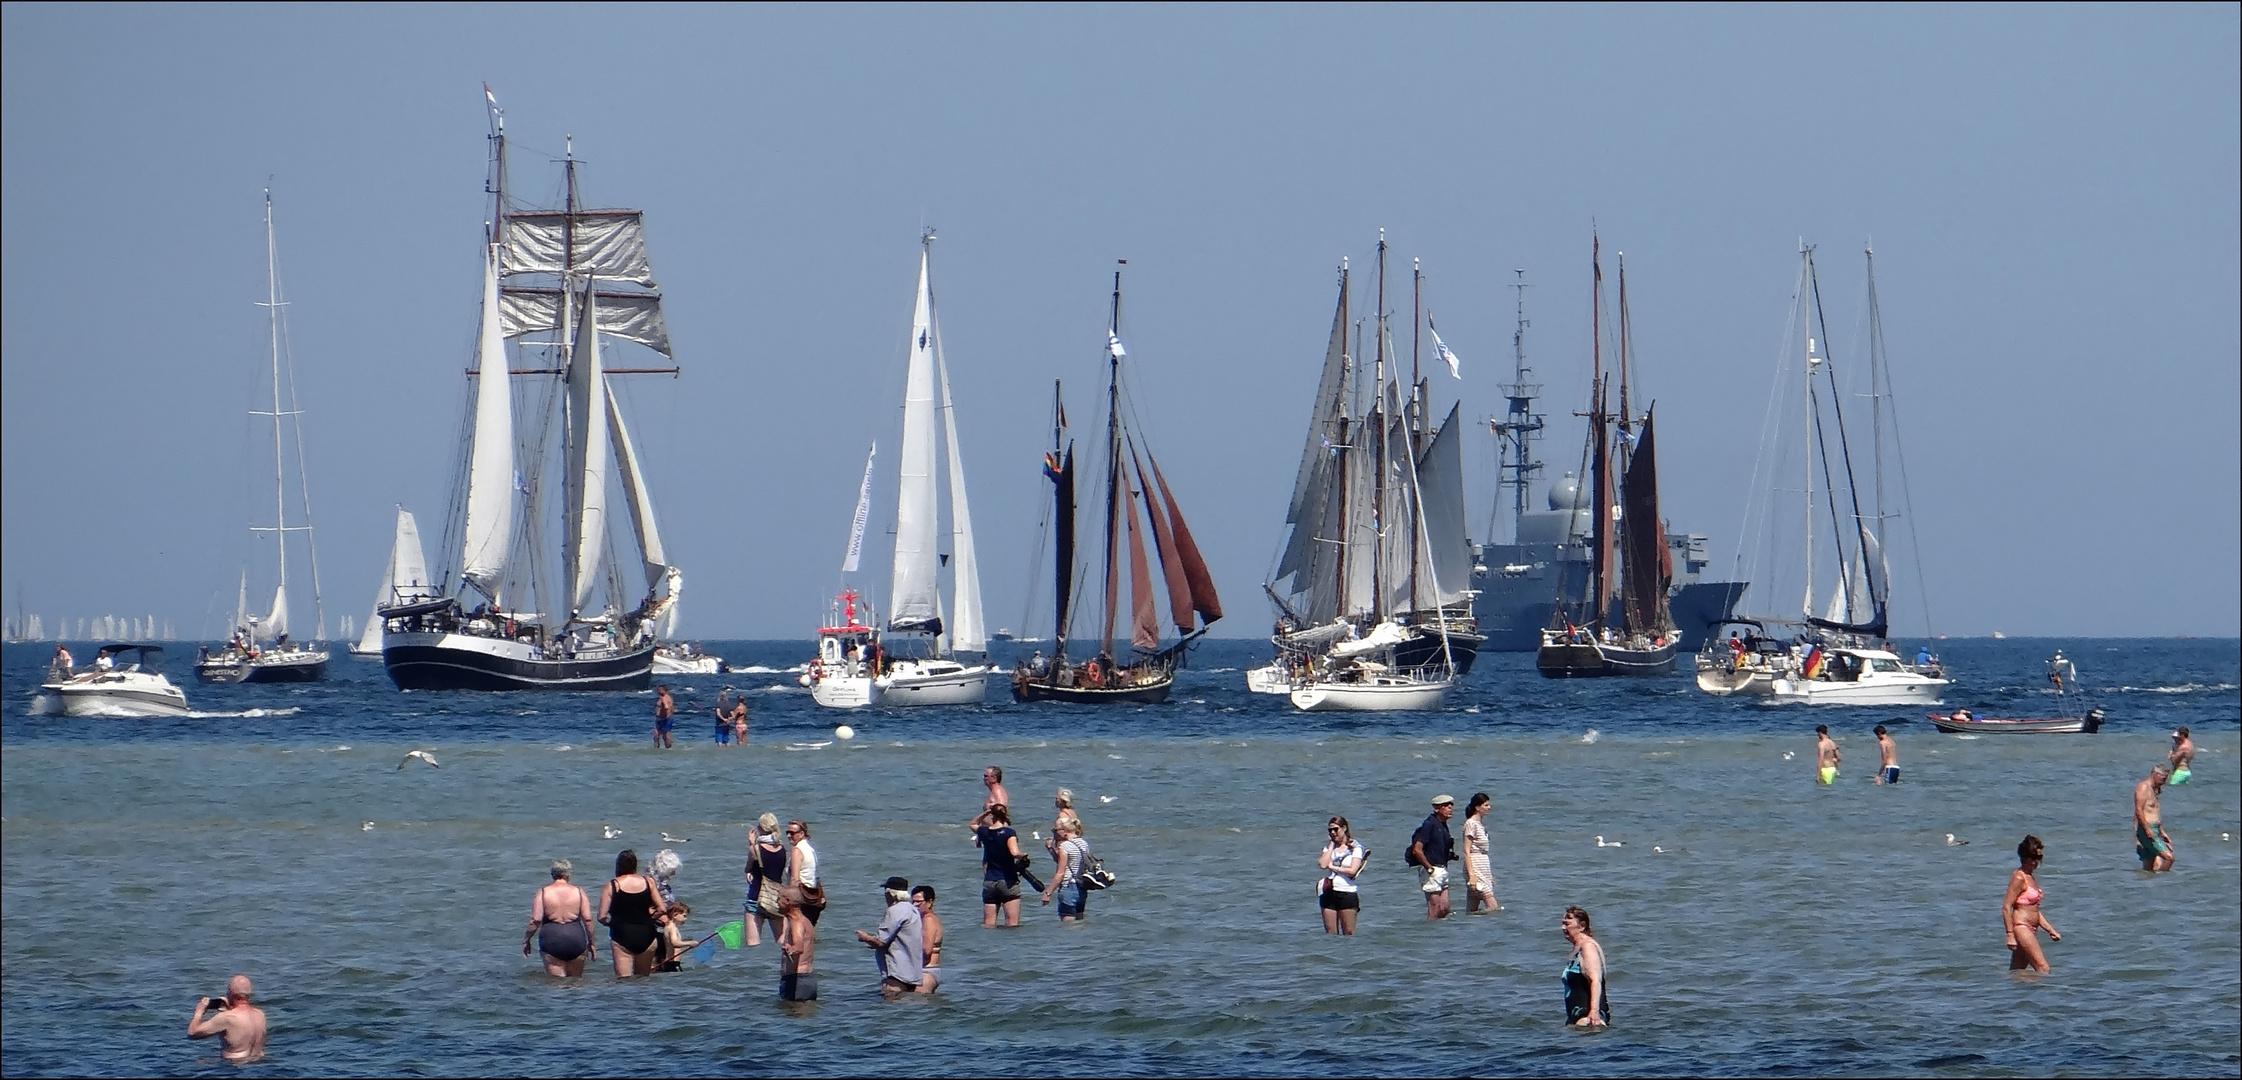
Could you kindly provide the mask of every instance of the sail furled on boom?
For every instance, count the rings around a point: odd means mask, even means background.
[[[890,631],[942,633],[938,573],[939,567],[937,485],[934,473],[937,461],[934,354],[927,258],[923,251],[912,323],[902,424],[896,530],[887,627]]]
[[[1667,604],[1672,575],[1671,556],[1666,546],[1659,501],[1653,414],[1646,416],[1622,480],[1621,546],[1624,564],[1623,627],[1630,633],[1655,634],[1671,630],[1671,619]]]
[[[570,574],[570,618],[583,613],[598,582],[607,528],[606,505],[608,466],[611,451],[608,437],[606,379],[602,369],[596,319],[597,300],[588,288],[583,295],[579,326],[567,369],[568,427],[566,487],[567,517],[563,524],[564,564]]]
[[[1444,607],[1469,602],[1472,560],[1466,528],[1461,440],[1460,402],[1450,412],[1416,464],[1426,548],[1432,565],[1431,585],[1437,584],[1437,605]],[[1420,590],[1428,595],[1434,592],[1430,587]]]
[[[498,244],[487,248],[479,344],[475,412],[465,512],[461,571],[464,582],[495,602],[505,569],[512,532],[514,500],[514,439],[507,357],[501,323]]]

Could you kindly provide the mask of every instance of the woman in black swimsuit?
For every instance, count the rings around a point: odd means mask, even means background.
[[[619,978],[652,974],[655,968],[654,947],[659,937],[659,925],[664,913],[653,880],[639,872],[636,851],[626,849],[617,856],[614,878],[603,888],[599,921],[609,927],[615,971]]]
[[[1603,950],[1592,935],[1590,915],[1578,905],[1566,908],[1561,921],[1563,933],[1575,948],[1562,976],[1568,1025],[1581,1027],[1609,1025],[1610,1009],[1605,991],[1606,973]]]
[[[546,972],[555,977],[581,976],[588,959],[596,959],[596,947],[590,930],[591,914],[588,897],[569,881],[573,865],[568,860],[556,860],[551,865],[551,882],[535,893],[528,927],[523,940],[523,956],[529,956],[533,941],[541,952]]]

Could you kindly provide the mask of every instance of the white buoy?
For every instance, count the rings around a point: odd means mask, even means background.
[[[844,741],[853,739],[855,735],[853,728],[848,725],[844,724],[836,727],[834,734],[837,739]]]

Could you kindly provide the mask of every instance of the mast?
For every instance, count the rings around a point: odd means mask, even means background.
[[[1359,336],[1356,349],[1349,351],[1346,346],[1346,329],[1351,316],[1349,308],[1351,293],[1349,260],[1343,256],[1340,271],[1340,296],[1334,331],[1342,351],[1340,375],[1336,389],[1334,406],[1337,440],[1334,458],[1336,469],[1338,543],[1336,547],[1334,592],[1336,616],[1348,616],[1349,586],[1348,554],[1350,550],[1351,528],[1349,497],[1351,486],[1352,453],[1350,424],[1346,404],[1354,375],[1354,360],[1359,351]]]
[[[1422,448],[1418,440],[1418,429],[1422,426],[1424,405],[1419,360],[1419,344],[1424,322],[1422,294],[1423,278],[1420,259],[1413,258],[1412,382],[1405,441],[1412,465],[1410,493],[1412,501],[1422,493],[1416,491],[1414,463]],[[1409,551],[1409,576],[1410,610],[1415,611],[1421,608],[1418,586],[1420,544],[1413,538]],[[1413,512],[1410,518],[1412,533],[1417,532],[1417,520],[1422,513]]]
[[[268,625],[284,633],[287,620],[285,595],[287,572],[283,452],[280,387],[279,304],[277,297],[277,259],[271,194],[268,187],[265,192],[265,223],[267,235],[268,275],[268,318],[272,372],[271,381],[273,430],[275,454],[276,543],[278,555],[278,583],[274,608],[267,618]]]
[[[1106,484],[1104,609],[1101,656],[1111,656],[1117,607],[1119,600],[1119,512],[1121,508],[1123,478],[1120,467],[1122,444],[1118,408],[1118,362],[1122,354],[1118,332],[1118,316],[1121,300],[1121,271],[1116,268],[1109,317],[1109,342],[1107,348],[1109,376],[1108,474]]]
[[[1630,321],[1623,251],[1618,253],[1619,318],[1618,328],[1619,409],[1616,422],[1621,435],[1632,436],[1633,416],[1631,407]],[[1625,467],[1625,458],[1629,452],[1624,441],[1617,449],[1622,457],[1621,468]]]
[[[1600,348],[1602,280],[1600,264],[1600,235],[1592,238],[1592,325],[1593,397],[1589,419],[1592,464],[1593,506],[1592,536],[1594,544],[1591,598],[1593,607],[1585,621],[1586,625],[1599,626],[1606,622],[1610,603],[1614,554],[1610,452],[1607,428],[1609,417],[1606,411],[1607,379],[1602,369]]]
[[[1513,382],[1502,387],[1507,397],[1508,409],[1505,418],[1489,425],[1505,444],[1498,485],[1512,488],[1513,524],[1513,544],[1517,543],[1517,527],[1525,514],[1532,475],[1540,471],[1541,463],[1532,459],[1531,443],[1539,438],[1544,426],[1544,417],[1533,412],[1533,403],[1541,386],[1527,382],[1529,371],[1524,346],[1524,332],[1531,324],[1524,314],[1523,300],[1524,290],[1531,286],[1523,280],[1524,269],[1516,269],[1517,281],[1511,286],[1516,292],[1516,325],[1514,331],[1515,374]],[[1490,523],[1489,536],[1496,534]]]
[[[1377,251],[1377,275],[1374,335],[1375,339],[1374,382],[1377,404],[1371,416],[1377,444],[1374,456],[1373,504],[1376,516],[1376,526],[1373,536],[1373,612],[1381,621],[1386,614],[1385,549],[1385,534],[1390,523],[1385,520],[1386,502],[1385,498],[1388,437],[1385,376],[1386,348],[1386,308],[1385,291],[1387,242],[1381,228]]]

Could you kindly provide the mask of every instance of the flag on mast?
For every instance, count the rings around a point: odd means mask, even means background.
[[[871,446],[860,487],[860,496],[853,518],[851,535],[842,569],[843,574],[855,572],[859,566],[863,541],[868,519],[874,462],[876,455],[877,446],[876,441]]]
[[[1435,344],[1437,356],[1446,363],[1453,378],[1460,380],[1460,359],[1443,341],[1433,324],[1429,311],[1427,317],[1427,328],[1431,333]]]

